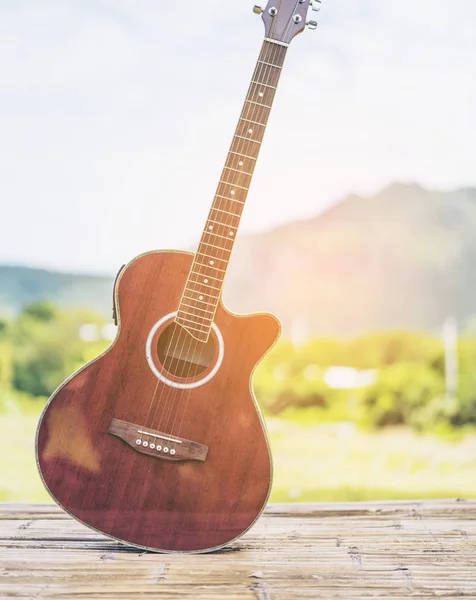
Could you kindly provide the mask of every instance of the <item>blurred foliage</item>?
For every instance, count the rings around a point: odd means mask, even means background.
[[[389,332],[363,336],[351,340],[317,339],[298,347],[284,340],[267,356],[256,371],[255,380],[256,393],[265,414],[316,422],[350,421],[364,428],[379,428],[406,425],[417,431],[433,431],[444,433],[476,425],[476,337],[464,337],[459,340],[458,350],[460,370],[457,394],[449,399],[445,392],[445,360],[442,340],[436,336],[405,332]],[[0,407],[13,402],[28,408],[30,398],[45,399],[63,381],[82,365],[102,352],[111,342],[104,337],[104,323],[101,317],[87,310],[60,310],[46,301],[28,304],[13,320],[0,320]],[[329,380],[329,373],[338,366],[371,378],[363,385],[348,385],[346,389],[337,389]]]
[[[39,301],[29,305],[11,322],[0,322],[0,401],[4,405],[11,396],[22,398],[26,396],[40,397],[49,396],[57,386],[83,364],[101,352],[109,343],[98,334],[95,341],[84,341],[80,335],[80,328],[86,324],[96,326],[98,333],[102,324],[101,318],[89,311],[79,310],[61,311],[47,302]]]
[[[435,336],[405,332],[390,332],[363,336],[352,340],[321,339],[296,347],[288,342],[282,342],[263,362],[255,376],[256,393],[266,414],[302,418],[302,408],[307,412],[306,420],[335,421],[352,421],[363,427],[374,428],[399,425],[407,425],[419,431],[425,430],[446,433],[457,427],[476,425],[476,338],[464,338],[460,340],[458,350],[460,369],[457,397],[447,398],[445,391],[445,360],[442,340]],[[354,389],[335,389],[325,380],[329,370],[337,366],[349,367],[359,372],[366,371],[374,374],[374,381],[369,385]]]

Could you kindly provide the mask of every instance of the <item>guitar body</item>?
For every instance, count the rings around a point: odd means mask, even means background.
[[[264,509],[270,492],[272,469],[269,447],[262,419],[251,389],[250,380],[256,365],[278,338],[280,323],[271,315],[239,316],[229,313],[220,301],[208,345],[201,344],[173,322],[192,264],[193,254],[179,252],[152,252],[135,259],[121,273],[116,284],[115,297],[119,318],[119,333],[114,343],[104,354],[81,369],[60,386],[49,401],[41,417],[37,434],[37,461],[44,482],[54,499],[76,519],[105,534],[139,547],[167,552],[200,552],[219,548],[240,536],[252,525]],[[172,336],[182,334],[188,336],[180,354],[168,354]]]

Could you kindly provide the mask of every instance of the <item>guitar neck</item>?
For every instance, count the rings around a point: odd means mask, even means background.
[[[287,44],[265,38],[219,183],[191,269],[175,320],[199,341],[207,341],[222,291],[224,280],[261,146],[287,51]]]

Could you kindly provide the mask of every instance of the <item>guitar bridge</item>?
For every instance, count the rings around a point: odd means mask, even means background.
[[[138,452],[169,461],[180,461],[191,460],[205,462],[208,452],[208,446],[195,442],[161,432],[141,427],[141,426],[113,418],[109,428],[109,433],[123,440]]]

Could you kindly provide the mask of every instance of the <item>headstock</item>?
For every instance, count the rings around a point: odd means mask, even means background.
[[[307,21],[308,10],[320,11],[321,5],[321,0],[269,0],[265,9],[258,5],[254,7],[254,12],[261,15],[265,24],[265,37],[281,42],[288,45],[294,37],[303,31],[306,25],[311,29],[316,29],[318,23],[311,20]]]

